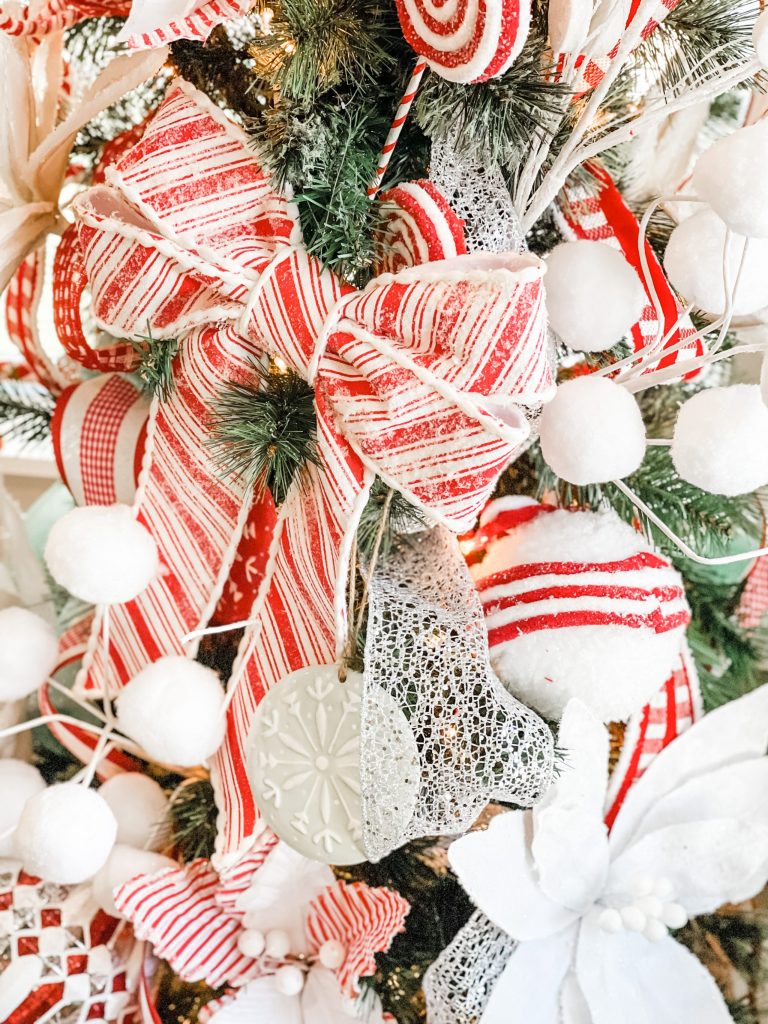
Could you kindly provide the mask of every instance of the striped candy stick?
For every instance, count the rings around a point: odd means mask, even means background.
[[[374,198],[378,192],[405,122],[417,93],[427,65],[426,60],[420,60],[416,63],[400,103],[383,147],[375,175],[367,191],[369,197]]]

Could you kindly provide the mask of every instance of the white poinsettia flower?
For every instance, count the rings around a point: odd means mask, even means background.
[[[534,810],[505,813],[494,819],[486,831],[469,834],[450,846],[450,863],[478,908],[518,943],[495,987],[482,1018],[482,1024],[614,1024],[618,1018],[624,1024],[730,1024],[731,1018],[714,980],[701,963],[668,933],[691,917],[755,896],[768,882],[768,685],[705,716],[660,753],[627,795],[609,836],[604,822],[609,734],[581,702],[570,702],[562,719],[559,744],[567,751],[567,767]]]

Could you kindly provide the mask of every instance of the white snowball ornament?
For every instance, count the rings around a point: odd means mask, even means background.
[[[13,857],[13,830],[17,825],[22,812],[28,801],[47,787],[40,773],[34,766],[23,761],[12,758],[0,759],[0,857]]]
[[[480,522],[488,538],[483,559],[472,569],[485,614],[492,666],[512,694],[550,719],[559,719],[569,699],[577,696],[605,722],[624,720],[646,703],[665,682],[677,660],[690,616],[681,579],[666,559],[650,550],[644,538],[612,512],[540,511],[531,519],[531,506],[521,506],[518,515],[503,502],[490,505]]]
[[[646,430],[637,401],[624,387],[604,377],[589,375],[567,381],[559,386],[552,401],[544,406],[539,425],[542,454],[550,468],[562,479],[572,484],[583,486],[622,478],[636,471],[644,459],[646,448]]]
[[[117,832],[117,821],[107,803],[96,791],[76,783],[69,782],[51,786],[31,798],[26,804],[20,817],[14,837],[14,853],[29,873],[54,883],[71,884],[82,882],[93,877],[106,861],[113,847]]]
[[[757,58],[763,68],[768,68],[768,10],[763,10],[756,20],[753,31],[752,39]]]
[[[686,401],[680,409],[675,426],[671,451],[672,459],[679,476],[689,483],[711,493],[734,496],[751,492],[768,483],[768,408],[763,399],[759,385],[740,384],[727,387],[705,389]]]
[[[604,243],[586,240],[558,244],[546,258],[547,269],[545,278],[546,304],[551,328],[570,348],[580,351],[600,351],[611,347],[620,341],[640,318],[647,298],[637,274],[620,253]]]
[[[109,779],[100,787],[99,792],[111,808],[118,822],[117,842],[140,849],[153,849],[160,840],[160,826],[164,821],[168,807],[168,800],[164,791],[157,782],[140,772],[124,772]]]
[[[711,145],[699,159],[694,170],[692,182],[696,194],[707,202],[733,232],[755,238],[768,238],[768,175],[764,174],[768,161],[768,122],[762,120],[753,125],[740,128]]]
[[[15,606],[0,610],[0,702],[19,700],[36,691],[52,672],[56,664],[58,649],[57,637],[50,625],[38,615],[24,608]]]
[[[709,208],[700,210],[680,223],[672,232],[664,256],[664,267],[671,283],[684,298],[706,312],[719,315],[725,311],[726,301],[724,274],[724,262],[730,292],[733,297],[733,315],[740,316],[754,313],[768,305],[768,240],[750,239],[748,248],[744,251],[745,237],[731,234],[726,252],[726,226],[720,217]],[[743,266],[735,287],[743,255]]]
[[[161,763],[188,767],[201,764],[217,750],[224,738],[225,720],[222,710],[224,694],[218,675],[212,670],[192,660],[179,656],[166,656],[145,668],[122,689],[116,701],[120,728],[143,748],[150,758]]]
[[[147,529],[137,521],[130,506],[117,504],[109,506],[86,506],[74,508],[55,523],[49,534],[44,553],[46,563],[54,579],[70,593],[86,602],[94,604],[114,604],[127,602],[143,592],[159,571],[157,545]]]
[[[139,875],[154,874],[166,868],[175,868],[179,865],[170,858],[155,852],[140,849],[117,842],[113,848],[106,862],[94,876],[91,883],[93,896],[98,905],[108,914],[114,917],[123,917],[114,901],[114,893],[120,886]]]

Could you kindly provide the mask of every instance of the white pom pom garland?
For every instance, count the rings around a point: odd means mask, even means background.
[[[14,838],[14,851],[26,871],[47,881],[62,884],[76,884],[93,877],[106,861],[113,847],[117,832],[117,822],[107,803],[96,791],[79,784],[70,782],[51,786],[31,798],[26,804],[20,817]]]
[[[705,208],[697,212],[677,226],[671,234],[664,256],[664,267],[671,283],[684,298],[706,312],[719,315],[727,309],[723,266],[726,247],[726,225],[711,209]],[[745,237],[731,234],[727,249],[726,272],[730,292],[733,298],[732,313],[737,316],[752,314],[768,305],[768,240],[750,239],[748,248],[744,251]]]
[[[147,529],[137,521],[130,506],[116,504],[111,506],[86,506],[73,509],[54,524],[45,547],[45,560],[54,579],[70,593],[84,601],[95,604],[113,604],[127,602],[143,592],[159,571],[157,545]]]
[[[483,526],[489,539],[483,560],[473,568],[486,619],[491,659],[495,671],[513,694],[549,718],[559,718],[569,699],[579,697],[604,721],[624,720],[647,702],[666,680],[678,657],[690,616],[680,576],[665,559],[651,551],[643,537],[612,512],[541,511],[539,515],[516,526],[513,512],[506,512],[505,528],[496,534],[492,517]]]
[[[739,384],[727,387],[705,389],[686,401],[679,411],[674,431],[671,453],[677,473],[686,481],[711,493],[733,496],[748,493],[768,484],[768,410],[758,385]]]
[[[0,702],[17,700],[27,696],[39,688],[55,667],[58,651],[57,637],[50,625],[38,615],[24,608],[14,606],[0,610]]]
[[[120,728],[140,745],[152,759],[162,763],[185,767],[201,764],[217,750],[224,738],[225,720],[222,711],[224,693],[216,673],[196,662],[180,656],[167,656],[146,667],[123,688],[117,699],[117,709]]]
[[[166,868],[174,868],[178,866],[174,860],[155,852],[140,849],[117,842],[113,848],[107,860],[94,877],[91,884],[94,898],[102,910],[114,917],[123,917],[114,901],[114,893],[120,886],[139,875],[154,874]]]
[[[693,173],[692,182],[696,194],[706,201],[732,231],[742,235],[759,238],[768,238],[768,176],[764,173],[768,161],[768,122],[762,120],[753,125],[740,128],[711,145],[699,159]]]
[[[291,947],[291,939],[289,933],[282,929],[270,929],[265,936],[265,952],[268,957],[279,960],[284,958],[290,953]]]
[[[164,820],[168,807],[168,800],[161,786],[151,778],[139,772],[125,772],[112,777],[100,787],[99,792],[106,801],[115,815],[118,825],[117,842],[141,849],[153,849],[160,840],[160,826]]]
[[[546,304],[551,327],[568,346],[578,351],[600,351],[611,347],[621,340],[639,319],[647,300],[643,287],[636,273],[620,253],[604,243],[584,240],[559,244],[546,258],[547,270],[545,278]]]
[[[27,802],[47,787],[40,773],[34,766],[23,761],[12,758],[0,759],[0,857],[12,857],[14,848],[13,831]]]
[[[553,401],[544,406],[539,425],[542,454],[548,465],[561,479],[580,486],[620,479],[636,471],[642,463],[646,449],[646,435],[645,426],[636,400],[625,388],[607,378],[587,374],[559,385]]]

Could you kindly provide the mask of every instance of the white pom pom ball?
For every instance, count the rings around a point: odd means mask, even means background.
[[[618,343],[639,319],[647,300],[643,287],[636,273],[620,253],[604,243],[582,240],[559,244],[546,258],[547,271],[545,276],[546,304],[551,327],[568,346],[579,351],[601,351]]]
[[[51,786],[31,798],[26,804],[20,817],[14,837],[14,851],[26,871],[47,881],[62,884],[75,884],[91,878],[105,863],[114,844],[117,832],[117,822],[107,802],[94,790],[72,782]]]
[[[56,664],[58,649],[58,641],[52,628],[43,618],[26,609],[14,606],[0,610],[0,702],[17,700],[25,697],[36,690],[52,672]]]
[[[768,10],[763,10],[756,20],[753,30],[752,38],[757,58],[763,68],[768,68]]]
[[[275,973],[275,983],[278,990],[281,994],[288,996],[294,996],[299,994],[302,990],[304,986],[304,974],[301,969],[294,965],[286,965],[279,968]]]
[[[318,952],[318,958],[322,966],[331,970],[335,970],[341,967],[344,962],[346,954],[346,948],[339,940],[331,939],[323,943]]]
[[[758,385],[739,384],[727,387],[711,388],[699,392],[682,405],[675,425],[671,454],[677,472],[684,480],[711,493],[733,496],[751,492],[768,483],[768,410]]]
[[[762,120],[753,125],[740,128],[711,145],[699,159],[694,170],[692,182],[696,194],[706,201],[734,232],[751,237],[768,238],[768,175],[764,172],[768,161],[768,122]]]
[[[562,479],[576,485],[596,484],[622,478],[636,471],[643,461],[646,448],[646,431],[637,401],[624,387],[604,377],[588,375],[565,382],[559,386],[553,400],[544,407],[540,421],[540,441],[543,456],[550,468]]]
[[[129,601],[145,590],[159,570],[157,546],[147,529],[137,521],[128,505],[115,504],[111,506],[86,506],[73,509],[54,524],[45,547],[45,560],[54,579],[70,593],[84,601],[95,604],[115,604]]]
[[[661,687],[678,661],[686,625],[690,617],[681,578],[666,560],[650,550],[645,538],[612,512],[541,511],[531,520],[529,507],[523,508],[519,519],[498,518],[501,533],[491,528],[497,520],[493,504],[484,525],[490,539],[485,545],[485,557],[472,568],[484,610],[492,667],[513,695],[551,719],[558,719],[571,697],[581,699],[605,722],[623,720],[644,705]]]
[[[94,898],[102,910],[114,917],[123,917],[114,901],[114,893],[121,886],[136,876],[154,874],[166,868],[174,868],[178,866],[172,859],[155,852],[138,849],[128,845],[117,843],[113,848],[107,860],[94,877],[91,884]]]
[[[33,766],[23,761],[11,758],[0,760],[0,857],[13,857],[13,833],[2,835],[15,827],[28,800],[44,790],[46,785],[39,771]]]
[[[264,953],[266,943],[264,934],[260,931],[256,929],[246,929],[238,936],[238,950],[245,956],[255,959],[259,958]]]
[[[141,849],[153,849],[158,840],[159,828],[167,814],[168,800],[161,786],[151,778],[139,772],[126,772],[114,776],[100,787],[99,792],[111,808],[118,822],[117,842]]]
[[[726,241],[726,224],[711,210],[706,207],[680,223],[672,232],[664,255],[664,266],[671,283],[684,298],[701,309],[713,314],[722,314],[726,307],[726,298],[723,267]],[[745,237],[733,234],[728,242],[726,271],[730,292],[733,296],[733,314],[738,316],[751,314],[768,305],[768,240],[751,239],[745,254],[737,288],[733,291],[744,251]]]
[[[185,767],[201,764],[217,750],[224,738],[225,720],[221,713],[224,697],[219,678],[215,672],[192,660],[179,656],[167,656],[146,667],[123,688],[116,701],[120,728],[140,745],[150,758],[159,762]]]

